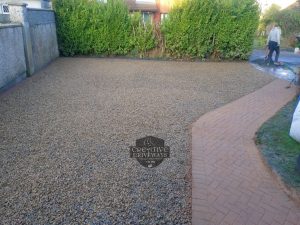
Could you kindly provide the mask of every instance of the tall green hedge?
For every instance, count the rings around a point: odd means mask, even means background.
[[[169,54],[174,57],[205,58],[213,57],[217,58],[234,59],[246,59],[251,51],[254,34],[258,26],[259,12],[259,7],[255,0],[180,0],[181,3],[172,9],[167,20],[162,23],[162,29],[163,39],[154,35],[154,26],[149,23],[144,24],[141,19],[141,13],[130,14],[124,0],[108,0],[107,3],[102,3],[96,0],[54,0],[54,9],[56,13],[59,48],[62,55],[66,56],[70,56],[79,54],[84,55],[88,54],[95,55],[118,55],[137,54],[142,57],[150,50],[156,47],[160,41],[166,45],[160,47],[166,49]]]
[[[134,46],[134,51],[138,53],[140,57],[144,57],[147,51],[153,49],[157,44],[156,38],[154,34],[154,25],[149,22],[145,23],[143,23],[141,13],[137,12],[136,12],[131,15],[132,34],[131,35],[132,46]]]
[[[132,16],[131,16],[127,7],[123,0],[108,0],[106,4],[95,0],[54,0],[54,9],[56,13],[59,48],[61,54],[65,56],[71,56],[79,54],[84,55],[88,54],[105,55],[125,55],[133,51],[134,51],[143,55],[145,51],[155,47],[155,39],[153,30],[151,24],[136,23],[136,17],[141,18],[139,12]]]
[[[174,7],[170,13],[168,18],[163,24],[163,33],[165,38],[166,50],[172,55],[176,57],[205,58],[213,57],[227,59],[247,59],[252,49],[253,40],[259,21],[259,6],[255,0],[186,0]]]

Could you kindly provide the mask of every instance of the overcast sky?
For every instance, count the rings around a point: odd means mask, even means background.
[[[273,4],[276,4],[282,7],[283,8],[285,8],[295,2],[297,1],[295,0],[257,0],[261,3],[263,11],[267,8]]]

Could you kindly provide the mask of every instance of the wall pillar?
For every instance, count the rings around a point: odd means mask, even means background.
[[[14,23],[21,23],[23,26],[23,35],[25,54],[27,70],[27,76],[31,76],[34,72],[34,65],[33,58],[32,45],[30,33],[28,18],[27,8],[27,4],[14,3],[10,3],[9,5],[10,17],[10,21]]]

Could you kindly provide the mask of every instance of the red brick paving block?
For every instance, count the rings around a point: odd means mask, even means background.
[[[262,161],[253,140],[254,134],[264,121],[265,121],[289,101],[293,98],[296,90],[290,89],[284,89],[287,83],[284,81],[276,80],[263,88],[242,98],[204,115],[192,125],[192,178],[193,182],[192,187],[192,211],[193,217],[192,222],[194,225],[209,224],[214,225],[223,224],[252,225],[265,224],[269,225],[286,224],[300,224],[300,207],[290,201],[269,173]]]
[[[231,211],[225,216],[225,217],[223,221],[228,224],[234,224],[235,220],[240,216],[238,214]]]
[[[284,225],[300,225],[298,223],[294,223],[289,221],[286,221]]]
[[[299,225],[300,223],[300,217],[299,212],[295,212],[291,211],[291,213],[290,211],[286,220],[288,222],[292,224]]]
[[[222,213],[219,211],[217,212],[216,213],[211,220],[211,223],[214,224],[220,224],[224,219],[226,215]]]

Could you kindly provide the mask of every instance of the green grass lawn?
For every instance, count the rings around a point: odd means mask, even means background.
[[[273,171],[277,171],[275,172],[282,177],[282,179],[287,185],[300,190],[300,173],[296,169],[296,164],[297,158],[300,153],[300,143],[296,142],[289,136],[289,132],[292,119],[294,111],[296,107],[297,101],[295,100],[287,104],[284,108],[283,108],[273,117],[266,122],[262,126],[257,133],[257,144],[261,151],[263,156],[271,167]]]

